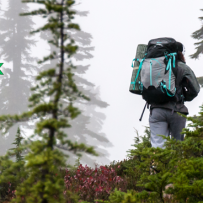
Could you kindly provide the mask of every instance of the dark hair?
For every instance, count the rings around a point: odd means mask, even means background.
[[[184,55],[183,56],[182,52],[178,51],[177,57],[177,61],[178,60],[182,61],[186,63],[186,61]]]

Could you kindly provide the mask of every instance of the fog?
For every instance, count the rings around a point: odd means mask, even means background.
[[[73,61],[78,68],[75,73],[77,82],[81,90],[91,97],[89,104],[85,105],[78,101],[77,106],[82,110],[82,114],[72,122],[72,128],[65,131],[72,140],[83,142],[89,145],[94,146],[96,151],[100,152],[101,157],[95,157],[84,155],[82,159],[82,164],[87,164],[93,167],[94,162],[101,164],[108,164],[114,160],[121,160],[126,158],[127,152],[126,151],[132,148],[136,134],[134,129],[137,129],[141,136],[144,132],[144,126],[148,126],[149,111],[146,109],[142,122],[138,122],[145,103],[139,95],[135,95],[129,92],[130,81],[132,72],[131,64],[132,60],[135,56],[136,49],[138,44],[147,44],[150,39],[161,37],[171,37],[183,43],[186,49],[186,62],[192,69],[197,77],[202,76],[202,57],[198,60],[190,59],[189,56],[195,52],[195,40],[191,38],[191,34],[200,28],[201,24],[197,17],[202,16],[200,0],[194,2],[181,0],[177,1],[173,0],[168,4],[160,0],[131,1],[111,0],[81,0],[75,8],[78,12],[81,11],[74,21],[80,25],[82,31],[77,33],[73,36],[80,47],[79,53],[75,55]],[[45,33],[41,33],[29,36],[30,29],[37,29],[47,22],[39,16],[32,17],[22,16],[17,17],[17,13],[24,12],[26,9],[30,11],[41,7],[33,3],[22,4],[20,0],[3,0],[1,7],[1,25],[0,29],[1,35],[1,63],[5,64],[0,68],[4,74],[1,78],[1,114],[7,114],[20,113],[28,110],[28,99],[31,94],[29,89],[35,82],[34,77],[41,71],[54,66],[53,62],[49,62],[39,66],[36,61],[42,59],[50,53],[54,48],[47,43],[47,39],[52,36]],[[10,148],[17,130],[17,126],[20,125],[24,137],[29,137],[33,132],[35,124],[38,120],[31,122],[19,123],[12,127],[6,137],[1,139],[1,148],[0,153],[3,154]],[[202,103],[203,94],[201,90],[199,94],[192,102],[185,102],[191,116],[199,112],[199,107]],[[69,160],[73,164],[76,158],[72,154]],[[10,20],[12,16],[16,20]]]

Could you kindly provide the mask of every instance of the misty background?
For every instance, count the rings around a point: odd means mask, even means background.
[[[78,66],[75,72],[75,79],[79,89],[83,91],[85,95],[90,97],[91,101],[86,104],[79,100],[77,101],[77,105],[83,113],[71,122],[72,127],[64,131],[68,134],[68,138],[94,147],[101,156],[97,157],[84,154],[80,161],[84,164],[94,167],[94,163],[103,164],[108,164],[114,160],[122,160],[126,158],[127,150],[131,149],[136,135],[135,130],[136,128],[141,136],[144,132],[144,126],[148,126],[149,111],[146,109],[142,122],[139,122],[139,118],[142,112],[145,102],[140,96],[129,92],[130,81],[132,72],[131,64],[134,57],[138,44],[147,44],[150,39],[161,37],[171,37],[184,44],[186,51],[186,62],[192,69],[197,77],[203,76],[202,65],[202,57],[198,60],[190,59],[189,56],[195,52],[195,40],[191,38],[191,34],[201,27],[201,22],[197,19],[203,14],[200,0],[193,1],[175,0],[170,1],[170,4],[166,4],[164,0],[156,0],[152,1],[148,0],[140,1],[126,0],[125,3],[120,0],[80,0],[75,8],[78,14],[74,21],[80,25],[82,31],[70,33],[79,47],[79,52],[74,55],[74,65]],[[28,99],[32,93],[30,89],[35,83],[35,76],[43,70],[55,67],[56,61],[45,63],[38,65],[37,61],[41,60],[52,51],[56,49],[46,42],[52,38],[51,33],[43,32],[38,34],[30,35],[29,32],[43,26],[47,21],[41,17],[19,16],[19,13],[29,12],[41,7],[33,3],[21,3],[21,0],[0,0],[0,62],[5,64],[0,68],[4,74],[0,79],[1,84],[0,89],[0,94],[1,114],[19,114],[28,110]],[[18,123],[9,130],[5,137],[0,136],[0,155],[4,155],[11,146],[17,132],[17,127],[20,126],[22,136],[27,138],[33,133],[35,125],[38,120],[33,118],[33,122],[28,122]],[[185,102],[191,116],[197,114],[202,103],[203,95],[201,90],[199,94],[192,102]],[[70,157],[67,162],[74,164],[77,157],[69,152]]]

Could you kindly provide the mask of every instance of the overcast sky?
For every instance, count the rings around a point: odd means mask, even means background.
[[[165,1],[161,0],[90,0],[80,0],[81,4],[76,8],[85,11],[89,11],[88,17],[78,17],[74,20],[78,22],[82,30],[93,35],[92,46],[95,46],[95,51],[93,52],[94,58],[88,61],[84,61],[85,64],[91,64],[88,72],[86,78],[100,88],[100,98],[110,105],[107,109],[97,109],[103,112],[107,117],[103,126],[103,131],[115,147],[107,148],[110,154],[109,160],[123,160],[127,155],[126,151],[133,148],[135,133],[134,128],[138,130],[141,136],[144,131],[144,126],[148,126],[149,111],[146,109],[142,122],[139,122],[139,118],[142,112],[145,102],[140,96],[129,92],[132,71],[131,64],[134,57],[138,44],[147,44],[150,39],[162,37],[171,37],[183,43],[186,49],[186,62],[192,69],[197,77],[203,75],[202,67],[203,57],[198,60],[193,60],[188,57],[195,52],[194,44],[196,41],[191,38],[191,34],[201,27],[201,22],[198,17],[203,16],[203,12],[201,11],[202,1],[178,0]],[[197,98],[192,101],[186,103],[191,116],[199,112],[199,106],[202,104],[203,94],[202,89]],[[33,50],[33,56],[41,57],[41,59],[48,54],[48,46],[44,41],[40,41]],[[32,18],[37,24],[36,28],[40,27],[44,21],[39,17]],[[29,4],[33,9],[36,8],[36,4]]]

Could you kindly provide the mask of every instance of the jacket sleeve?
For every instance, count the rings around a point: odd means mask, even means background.
[[[200,86],[194,73],[190,67],[183,63],[181,63],[181,67],[182,65],[184,69],[182,80],[183,94],[185,98],[183,99],[186,101],[192,101],[198,94],[200,90]]]

